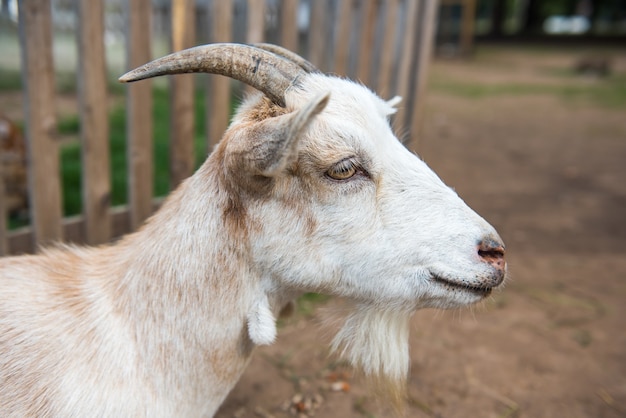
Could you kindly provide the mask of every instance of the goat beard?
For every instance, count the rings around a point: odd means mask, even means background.
[[[412,313],[402,310],[383,309],[366,305],[358,305],[355,310],[350,313],[345,323],[332,341],[331,350],[337,353],[345,360],[358,370],[362,371],[370,380],[376,393],[386,399],[391,401],[398,407],[407,396],[406,383],[410,363],[409,348],[409,323]]]

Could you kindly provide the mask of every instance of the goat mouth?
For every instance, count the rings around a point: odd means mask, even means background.
[[[493,287],[488,286],[472,285],[466,283],[453,281],[440,276],[432,275],[432,280],[437,283],[443,285],[447,288],[453,291],[463,291],[477,295],[482,297],[486,297],[490,295],[492,291]]]

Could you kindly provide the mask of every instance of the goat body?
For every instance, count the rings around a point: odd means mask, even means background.
[[[456,307],[479,301],[504,280],[503,246],[494,229],[464,204],[422,161],[404,148],[391,131],[388,119],[395,109],[359,84],[315,72],[306,72],[284,92],[282,104],[266,95],[253,95],[243,103],[219,145],[197,172],[171,193],[160,210],[139,230],[114,244],[93,248],[61,246],[33,255],[0,259],[0,415],[4,417],[99,416],[212,416],[241,375],[256,345],[273,343],[276,335],[275,316],[286,303],[306,291],[345,297],[355,302],[355,308],[332,346],[356,366],[394,382],[402,382],[408,371],[408,318],[418,307]]]

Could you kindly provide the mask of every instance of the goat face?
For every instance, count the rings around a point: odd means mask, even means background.
[[[245,205],[249,233],[248,240],[252,269],[269,283],[269,291],[290,289],[292,294],[305,291],[342,296],[356,301],[357,305],[333,341],[332,348],[368,375],[377,376],[380,389],[394,399],[401,399],[409,364],[408,343],[408,321],[412,312],[421,307],[453,308],[480,301],[505,279],[504,244],[493,228],[474,212],[417,157],[406,149],[392,133],[388,120],[394,109],[364,87],[345,80],[310,73],[285,93],[286,107],[279,111],[265,97],[248,101],[236,116],[219,149],[225,155],[226,169]],[[249,318],[250,335],[256,343],[270,343],[275,337],[272,315],[263,315],[268,309],[257,308]],[[276,117],[258,118],[272,114]]]
[[[388,121],[395,109],[363,86],[317,72],[311,64],[280,47],[214,44],[177,52],[125,74],[121,81],[133,81],[155,76],[185,72],[208,72],[231,76],[259,89],[264,95],[250,98],[243,103],[219,145],[200,172],[218,173],[206,179],[217,181],[223,206],[222,219],[245,265],[245,271],[259,283],[248,317],[248,330],[253,343],[262,344],[273,342],[276,333],[271,306],[301,292],[317,292],[345,297],[358,303],[332,344],[354,365],[382,378],[396,395],[408,371],[408,317],[420,307],[454,308],[481,300],[505,279],[504,245],[493,228],[477,215],[416,156],[407,150],[393,134]]]
[[[265,95],[242,105],[210,164],[221,166],[229,196],[224,219],[237,227],[255,224],[254,236],[247,235],[254,269],[260,276],[300,291],[316,291],[349,297],[364,302],[413,310],[420,307],[455,307],[478,301],[503,281],[505,275],[504,246],[494,229],[477,215],[418,158],[405,149],[393,134],[388,121],[395,109],[364,87],[351,82],[319,73],[310,63],[289,51],[269,45],[212,44],[180,51],[147,64],[122,76],[120,81],[134,81],[155,76],[185,72],[208,72],[231,76],[258,88]]]
[[[505,268],[503,258],[504,248],[495,230],[474,212],[417,157],[406,149],[392,133],[387,119],[395,110],[364,87],[345,80],[318,74],[311,74],[286,93],[286,108],[281,116],[255,122],[259,107],[270,106],[263,98],[247,103],[234,119],[225,151],[239,156],[247,145],[259,149],[250,139],[265,135],[264,140],[274,144],[287,135],[284,127],[271,132],[267,125],[279,126],[278,119],[291,118],[303,109],[321,107],[319,98],[330,91],[330,98],[322,111],[309,114],[310,122],[305,130],[298,128],[292,144],[273,150],[281,156],[270,159],[282,161],[280,169],[270,173],[251,170],[252,176],[266,178],[267,186],[253,188],[257,198],[246,199],[251,222],[259,226],[251,242],[253,263],[262,277],[270,277],[285,286],[299,290],[344,296],[368,304],[397,307],[411,311],[421,307],[457,307],[480,300],[504,280]],[[241,177],[242,169],[230,177]]]

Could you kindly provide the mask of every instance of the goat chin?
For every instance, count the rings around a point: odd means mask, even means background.
[[[397,405],[406,397],[406,379],[408,374],[410,362],[409,349],[409,322],[413,312],[402,310],[383,309],[369,305],[359,304],[356,308],[348,317],[343,326],[334,338],[330,349],[366,375],[373,386],[374,391],[383,397],[392,401]]]

